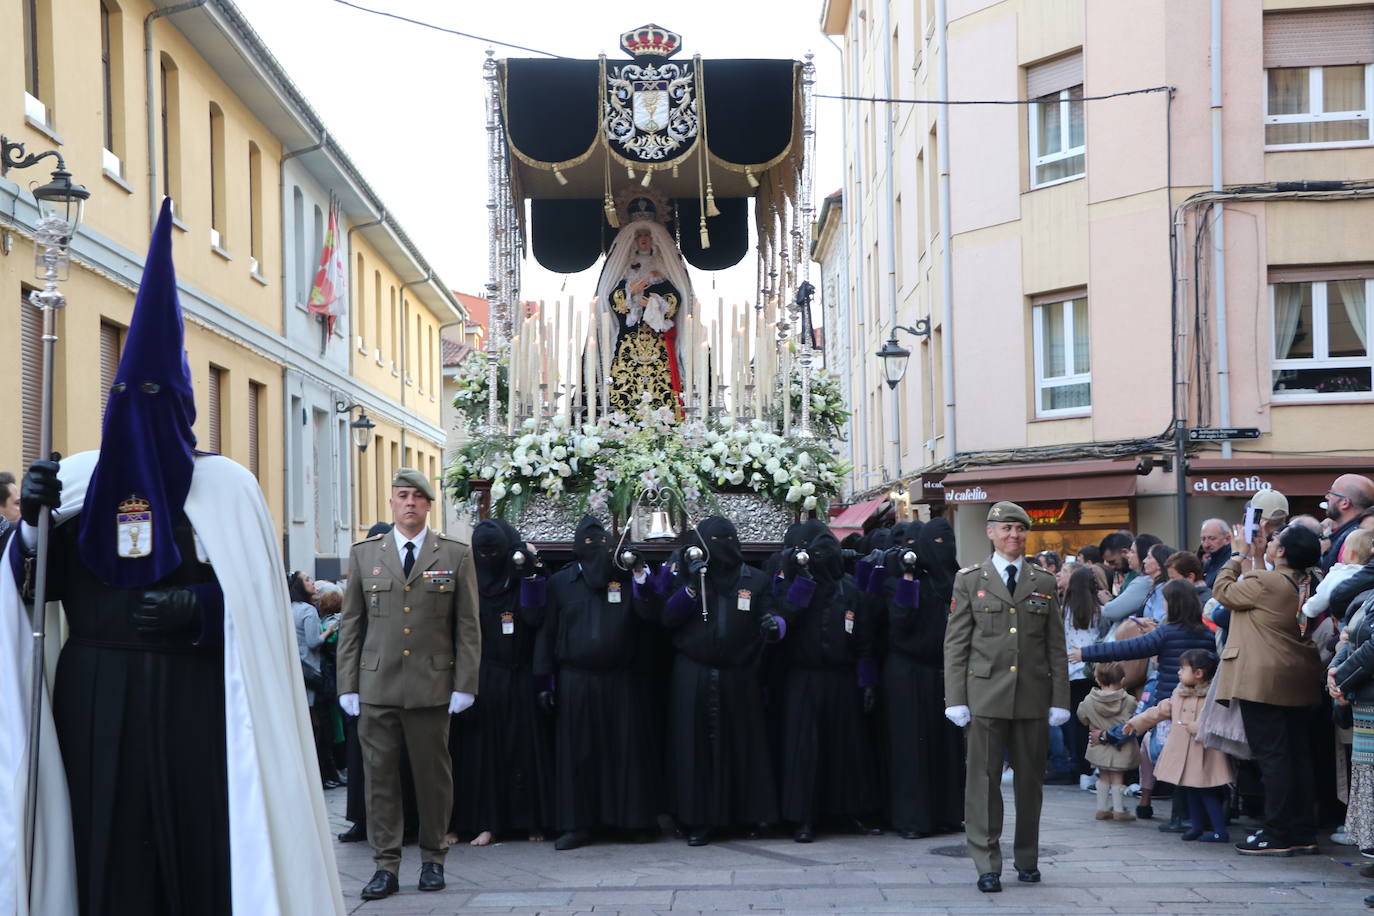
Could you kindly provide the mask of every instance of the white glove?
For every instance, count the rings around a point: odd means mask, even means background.
[[[966,727],[971,721],[971,712],[968,706],[961,705],[945,708],[945,715],[947,719],[960,728]]]
[[[471,694],[456,691],[451,694],[448,710],[451,715],[460,714],[474,704],[475,700],[475,696]]]
[[[346,693],[339,695],[338,700],[341,709],[348,715],[352,717],[358,717],[360,713],[360,702],[358,693]]]
[[[1048,719],[1050,727],[1059,727],[1066,723],[1070,717],[1070,713],[1067,709],[1052,707],[1049,711]]]

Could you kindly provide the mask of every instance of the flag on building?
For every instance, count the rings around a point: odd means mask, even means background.
[[[343,252],[338,242],[338,202],[333,200],[330,207],[329,217],[318,268],[315,275],[307,304],[308,311],[323,316],[327,326],[327,332],[332,335],[335,320],[343,313],[346,303],[346,273]]]

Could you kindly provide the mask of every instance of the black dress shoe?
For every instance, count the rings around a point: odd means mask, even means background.
[[[562,851],[576,849],[591,843],[591,834],[585,830],[575,830],[562,834],[554,843],[555,850]]]
[[[799,843],[809,843],[813,842],[815,837],[813,829],[810,824],[800,824],[795,829],[793,835],[794,840]]]
[[[1023,869],[1018,866],[1016,869],[1018,881],[1026,883],[1041,883],[1041,873],[1037,868]]]
[[[997,873],[982,873],[977,880],[977,887],[979,891],[986,893],[1002,892],[1000,877]]]
[[[338,788],[344,785],[344,784],[335,779],[329,778],[323,780],[322,784],[324,789],[327,790]]]
[[[746,838],[752,840],[757,840],[767,835],[769,830],[769,825],[765,823],[750,825],[746,833]]]
[[[387,870],[378,870],[361,892],[360,897],[365,900],[375,900],[384,898],[396,893],[399,888],[397,876]]]
[[[1179,819],[1171,819],[1169,822],[1159,825],[1158,830],[1163,833],[1180,834],[1187,833],[1191,826],[1186,821]]]
[[[688,835],[687,841],[687,845],[694,847],[704,846],[710,842],[711,836],[710,828],[704,827],[691,830]]]
[[[445,885],[443,867],[437,863],[423,863],[421,866],[418,890],[423,891],[435,891],[443,889]]]
[[[366,841],[367,837],[365,826],[361,824],[353,824],[348,830],[338,835],[338,841],[342,843],[349,843]]]
[[[931,835],[931,834],[912,829],[909,829],[900,831],[900,836],[904,839],[918,839],[925,838]]]

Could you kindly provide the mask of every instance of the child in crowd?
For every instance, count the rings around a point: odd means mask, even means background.
[[[1136,700],[1124,688],[1125,672],[1122,663],[1111,661],[1097,664],[1093,673],[1096,685],[1078,707],[1076,717],[1091,730],[1086,760],[1098,768],[1097,794],[1098,800],[1096,820],[1134,821],[1136,816],[1125,810],[1124,777],[1127,771],[1137,766],[1139,758],[1138,741],[1130,739],[1116,743],[1106,733],[1113,727],[1127,722],[1136,706]]]
[[[1216,653],[1201,649],[1190,649],[1181,654],[1178,670],[1179,684],[1170,696],[1154,707],[1130,719],[1124,730],[1128,734],[1141,734],[1162,721],[1171,720],[1173,724],[1155,767],[1156,778],[1175,784],[1187,799],[1192,828],[1181,836],[1184,841],[1229,842],[1226,820],[1226,787],[1233,779],[1229,760],[1224,752],[1206,747],[1198,739],[1199,721],[1210,683],[1219,665]]]

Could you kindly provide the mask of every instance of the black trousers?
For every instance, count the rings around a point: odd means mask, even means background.
[[[1278,840],[1288,842],[1311,842],[1315,835],[1312,757],[1308,720],[1311,713],[1309,707],[1286,707],[1240,699],[1240,708],[1248,742],[1261,773],[1264,792],[1265,816],[1264,831]]]

